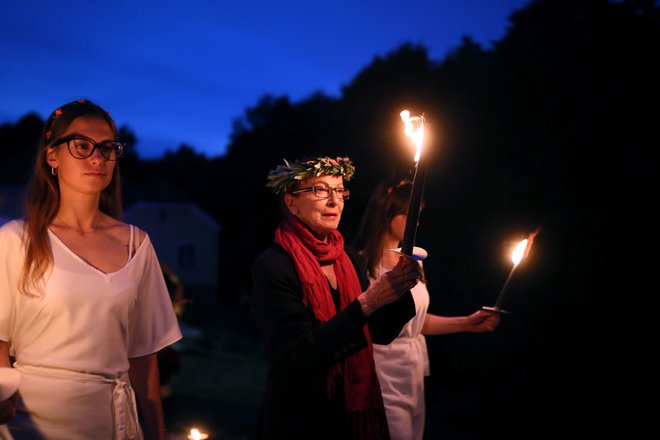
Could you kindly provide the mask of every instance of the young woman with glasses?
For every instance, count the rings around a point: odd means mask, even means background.
[[[480,310],[468,316],[446,317],[427,313],[430,299],[423,273],[421,280],[412,290],[416,311],[415,317],[406,324],[396,338],[388,344],[374,343],[374,357],[387,415],[387,419],[392,440],[421,440],[424,432],[425,415],[424,377],[430,373],[425,336],[463,332],[482,332],[495,330],[500,320],[499,314]],[[390,251],[399,247],[403,238],[412,184],[404,180],[390,179],[381,183],[373,192],[365,209],[355,247],[365,259],[369,278],[375,279],[392,268],[399,258],[397,254]]]
[[[268,174],[269,186],[280,196],[285,208],[285,217],[276,230],[274,244],[260,255],[253,265],[252,313],[265,340],[268,356],[268,378],[257,429],[257,439],[388,439],[384,409],[372,358],[372,341],[387,343],[415,313],[409,289],[418,282],[419,268],[417,262],[405,258],[389,272],[369,285],[361,258],[344,245],[343,237],[337,230],[349,192],[343,184],[353,176],[354,166],[348,158],[321,158],[282,164]]]
[[[106,111],[88,100],[78,100],[58,108],[47,120],[39,142],[34,171],[27,189],[25,218],[7,223],[0,230],[0,366],[14,368],[22,374],[18,393],[9,401],[2,402],[3,409],[12,404],[16,413],[7,426],[14,437],[48,439],[113,439],[144,438],[137,416],[136,397],[147,438],[162,439],[167,437],[160,400],[156,352],[180,339],[181,335],[156,254],[146,233],[121,221],[121,193],[118,161],[124,152],[125,144],[118,140],[115,123]],[[6,419],[14,411],[4,411]],[[10,366],[10,353],[16,361]]]

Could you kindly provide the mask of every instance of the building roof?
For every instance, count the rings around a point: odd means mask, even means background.
[[[194,203],[190,202],[175,202],[153,201],[138,201],[126,208],[124,212],[125,216],[129,216],[133,213],[141,211],[177,211],[186,210],[215,230],[219,230],[221,227],[217,221]]]

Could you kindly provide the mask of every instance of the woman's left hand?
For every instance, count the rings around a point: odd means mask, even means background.
[[[490,332],[495,330],[501,321],[501,314],[494,311],[478,310],[465,318],[467,327],[466,331],[475,333],[484,332]]]

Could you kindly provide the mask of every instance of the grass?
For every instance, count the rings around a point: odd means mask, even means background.
[[[234,440],[253,438],[259,408],[266,378],[266,357],[264,349],[248,310],[234,307],[200,307],[188,306],[183,317],[184,340],[175,346],[180,356],[180,371],[172,376],[172,396],[164,402],[166,419],[169,431],[174,435],[188,433],[193,426],[211,434],[211,439]]]

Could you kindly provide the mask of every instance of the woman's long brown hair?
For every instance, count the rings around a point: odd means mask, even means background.
[[[393,177],[382,182],[374,189],[364,211],[359,231],[353,247],[362,254],[366,262],[368,275],[372,278],[376,278],[383,250],[383,240],[390,226],[392,219],[399,214],[407,214],[411,190],[411,182]]]
[[[75,119],[82,116],[98,118],[107,122],[116,138],[117,130],[114,121],[104,109],[88,100],[81,99],[66,104],[54,111],[47,120],[39,141],[33,173],[27,185],[25,200],[25,224],[23,242],[25,253],[23,268],[19,281],[19,291],[28,296],[39,296],[43,290],[44,278],[52,263],[52,251],[48,237],[48,228],[57,214],[60,204],[60,194],[58,178],[47,163],[47,149],[55,144]],[[114,167],[113,176],[110,183],[101,193],[99,210],[115,218],[120,218],[122,214],[121,195],[121,186],[118,162]]]

